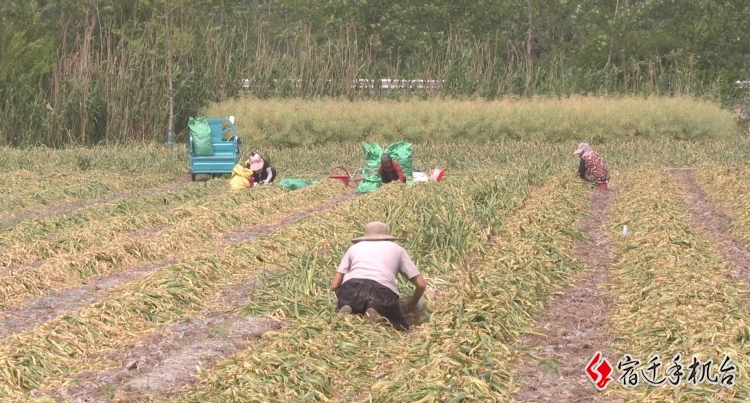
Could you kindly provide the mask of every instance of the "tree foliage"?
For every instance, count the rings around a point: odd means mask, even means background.
[[[259,97],[290,96],[385,96],[379,91],[356,91],[355,79],[401,78],[446,80],[440,94],[456,97],[496,97],[580,93],[681,94],[710,95],[730,104],[743,95],[733,88],[733,81],[750,79],[750,3],[744,0],[497,0],[436,0],[429,2],[408,0],[151,0],[10,0],[0,4],[0,143],[15,145],[42,143],[53,146],[161,139],[166,132],[167,63],[173,64],[178,131],[184,130],[187,118],[208,103],[239,94],[241,78],[251,80],[250,92]],[[165,52],[168,39],[173,52],[169,61]]]

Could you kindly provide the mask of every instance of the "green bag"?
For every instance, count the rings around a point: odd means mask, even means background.
[[[382,178],[377,173],[380,166],[380,160],[383,153],[383,150],[378,143],[369,144],[362,141],[362,145],[365,157],[365,166],[360,171],[360,175],[364,178],[359,184],[356,191],[358,193],[370,193],[378,189],[382,184]]]
[[[288,190],[295,190],[303,188],[318,182],[316,181],[308,181],[301,179],[284,179],[278,182],[279,186],[280,186]]]
[[[389,145],[385,152],[391,155],[392,159],[396,161],[401,165],[405,177],[413,177],[413,171],[412,144],[400,141]]]
[[[377,173],[379,169],[381,161],[381,157],[384,152],[380,145],[378,143],[368,144],[364,142],[362,144],[363,150],[365,154],[365,168],[368,169],[373,170]]]
[[[366,169],[360,170],[363,180],[359,184],[356,190],[357,193],[369,193],[373,192],[379,188],[382,184],[382,179],[380,175],[376,174],[368,174],[365,172],[372,172]]]
[[[362,145],[365,156],[365,167],[360,170],[360,174],[363,178],[356,190],[359,193],[370,193],[378,189],[382,184],[382,178],[377,173],[379,169],[381,156],[385,152],[389,153],[393,159],[401,165],[405,177],[413,177],[413,171],[412,144],[403,141],[399,141],[388,146],[384,152],[378,143],[368,144],[363,141]],[[411,184],[411,181],[407,180],[407,184]]]
[[[206,118],[201,118],[195,119],[191,116],[188,124],[193,141],[193,150],[195,156],[211,156],[214,154],[211,135],[211,129]]]

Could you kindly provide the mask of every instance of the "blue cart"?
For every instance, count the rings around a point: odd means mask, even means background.
[[[222,118],[211,118],[206,120],[211,128],[211,135],[213,150],[213,155],[203,156],[196,156],[194,151],[193,142],[193,134],[191,129],[188,139],[189,168],[192,181],[196,181],[196,175],[201,174],[210,174],[213,176],[224,174],[231,174],[235,165],[239,163],[239,139],[234,125],[230,119]]]

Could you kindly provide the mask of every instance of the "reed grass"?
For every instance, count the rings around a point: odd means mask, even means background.
[[[505,140],[532,140],[562,142],[583,139],[599,143],[612,140],[633,139],[705,140],[738,138],[740,133],[734,115],[717,104],[687,97],[671,98],[633,98],[572,96],[561,98],[537,97],[530,99],[491,101],[432,100],[428,101],[369,101],[351,102],[336,100],[275,100],[237,99],[214,104],[203,110],[203,114],[210,116],[235,116],[238,131],[248,143],[289,147],[377,140],[391,142],[402,140],[413,142],[483,142]]]
[[[706,96],[729,104],[739,96],[729,81],[717,74],[697,70],[690,55],[651,56],[648,60],[602,66],[581,65],[571,70],[569,55],[561,54],[529,60],[516,49],[509,49],[506,36],[498,32],[481,39],[461,29],[445,34],[444,40],[431,41],[404,60],[397,54],[378,54],[352,23],[345,23],[337,30],[295,32],[297,27],[271,33],[267,22],[256,18],[237,19],[226,25],[204,21],[205,15],[194,15],[183,7],[175,15],[170,30],[173,74],[175,94],[175,141],[184,142],[188,119],[211,102],[223,101],[242,94],[241,79],[249,79],[249,94],[260,99],[281,98],[304,99],[330,97],[349,100],[414,98],[425,99],[446,97],[495,99],[518,96],[565,96],[579,94],[647,96]],[[165,13],[159,14],[150,9],[135,12],[149,22],[131,27],[111,19],[90,20],[72,16],[61,22],[56,55],[44,54],[45,64],[38,82],[15,91],[6,91],[8,101],[0,117],[0,144],[18,147],[118,144],[166,141],[169,87],[167,72]],[[399,91],[357,87],[355,79],[432,79],[445,81],[438,90],[423,89]]]

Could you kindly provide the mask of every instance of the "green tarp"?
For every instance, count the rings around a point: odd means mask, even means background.
[[[379,169],[381,156],[385,152],[389,153],[393,159],[401,165],[404,175],[408,178],[413,176],[413,169],[411,144],[402,141],[392,144],[384,151],[378,143],[369,144],[363,141],[362,145],[365,158],[364,167],[359,171],[363,179],[357,188],[357,193],[370,193],[378,189],[382,184],[382,178],[377,173]]]
[[[190,116],[188,124],[193,141],[193,150],[195,156],[211,156],[214,154],[211,136],[211,129],[206,118],[201,118],[195,119]]]
[[[279,180],[278,184],[288,190],[295,190],[303,188],[308,186],[317,182],[318,181],[308,181],[301,179],[284,179],[280,181]]]

